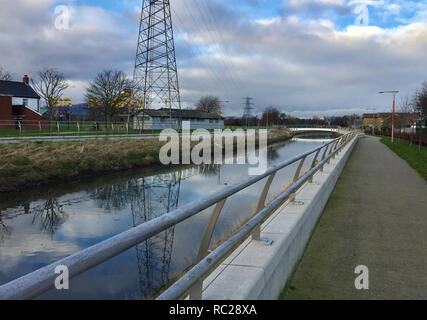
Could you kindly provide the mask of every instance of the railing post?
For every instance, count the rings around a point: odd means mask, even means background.
[[[316,154],[314,158],[310,169],[313,169],[316,165],[318,156],[319,156],[321,149],[319,149]],[[313,183],[313,176],[311,176],[308,181],[310,182],[308,183]]]
[[[328,156],[332,154],[334,151],[337,144],[337,142],[335,142],[331,147],[329,152],[328,155]],[[331,164],[330,163],[331,158],[329,158],[327,162],[327,164]]]
[[[273,181],[277,171],[270,175],[266,183],[262,192],[256,208],[256,213],[260,212],[261,210],[265,208],[265,203],[268,192]],[[256,227],[253,231],[251,236],[253,241],[261,241],[261,224],[260,224],[256,226]]]
[[[297,169],[293,179],[293,183],[295,183],[299,179],[302,168],[307,156],[304,156],[300,161],[299,165]]]
[[[322,161],[325,159],[330,145],[327,145],[324,152],[322,157],[321,160]],[[320,172],[323,172],[324,170],[324,166],[322,165],[320,169]]]
[[[80,135],[80,126],[78,121],[77,124],[78,135]]]
[[[335,145],[333,152],[332,159],[335,159],[337,153],[337,149],[338,149],[340,144],[341,144],[342,139],[343,138],[339,139]]]
[[[201,242],[200,245],[197,258],[197,262],[201,261],[208,254],[208,250],[211,242],[213,233],[217,222],[221,212],[224,206],[227,199],[225,199],[217,203],[212,213],[208,224],[206,228]]]
[[[301,160],[299,165],[297,169],[292,183],[294,183],[298,181],[300,177],[300,175],[302,168],[307,156],[304,156]],[[296,193],[297,192],[295,192],[290,195],[290,201],[293,203],[298,203],[295,201]],[[299,202],[298,204],[300,204]]]
[[[204,258],[208,255],[208,252],[214,230],[220,214],[224,206],[227,199],[225,199],[219,202],[218,202],[213,211],[208,224],[205,230],[199,249],[196,263],[200,262]],[[203,283],[203,279],[200,279],[190,288],[189,293],[189,300],[201,300],[202,296]]]

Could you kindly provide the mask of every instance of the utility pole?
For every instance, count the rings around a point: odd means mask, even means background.
[[[219,110],[219,121],[223,120],[222,119],[222,112],[223,114],[222,109],[222,103],[230,103],[230,101],[218,101],[220,105]]]
[[[165,104],[172,115],[172,108],[181,111],[181,105],[174,39],[170,2],[169,0],[142,0],[142,7],[138,40],[135,62],[134,75],[133,77],[136,84],[135,93],[132,100],[138,97],[142,100],[143,108],[150,108],[155,109],[161,107]],[[179,112],[178,121],[179,130],[181,128],[181,112]]]
[[[254,104],[252,102],[253,98],[249,97],[245,97],[245,104],[244,102],[245,107],[243,117],[243,119],[246,119],[246,125],[247,129],[249,125],[249,120],[251,117],[251,110],[255,109],[253,107]]]
[[[381,92],[378,93],[382,94],[386,94],[384,93],[393,94],[393,104],[392,121],[392,131],[391,138],[392,144],[394,141],[394,135],[395,117],[395,111],[396,99],[396,95],[400,92],[398,91],[385,91]]]

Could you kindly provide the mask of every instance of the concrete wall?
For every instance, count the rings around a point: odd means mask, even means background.
[[[203,299],[212,300],[245,300],[276,299],[284,287],[300,257],[301,257],[318,220],[357,140],[355,137],[334,160],[332,158],[330,165],[326,165],[323,172],[318,172],[314,177],[313,183],[307,183],[297,194],[296,200],[302,201],[305,205],[297,205],[287,202],[274,213],[262,226],[262,237],[270,239],[274,241],[270,247],[248,239],[223,262],[204,282]]]

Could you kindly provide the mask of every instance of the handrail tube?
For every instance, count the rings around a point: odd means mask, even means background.
[[[188,289],[203,277],[219,262],[228,254],[231,249],[250,234],[264,219],[268,217],[270,213],[277,209],[291,194],[295,192],[314,174],[323,166],[332,155],[331,154],[304,175],[288,189],[274,200],[267,206],[246,223],[235,233],[228,239],[196,265],[157,298],[157,300],[176,300],[183,296],[188,290]],[[333,154],[345,146],[347,143],[340,146],[338,150],[335,150]]]
[[[329,142],[278,164],[270,168],[263,174],[258,176],[248,177],[241,182],[223,189],[205,198],[195,201],[173,211],[165,214],[138,226],[132,228],[92,246],[75,253],[71,255],[10,282],[0,286],[0,299],[32,299],[46,292],[54,287],[54,282],[56,277],[55,268],[59,265],[64,265],[68,267],[70,279],[98,265],[159,233],[197,214],[203,210],[233,195],[249,186],[254,184],[275,172],[294,163],[304,157],[335,142],[341,138],[337,138]]]

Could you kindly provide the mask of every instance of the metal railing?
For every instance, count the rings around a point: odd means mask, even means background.
[[[55,276],[55,268],[60,265],[64,265],[68,267],[70,279],[94,267],[167,229],[213,206],[214,208],[200,245],[195,266],[160,296],[158,299],[177,299],[189,292],[190,299],[202,299],[202,285],[204,277],[215,268],[216,264],[229,253],[238,244],[250,235],[254,241],[260,241],[261,224],[282,204],[288,200],[294,201],[298,189],[307,181],[311,182],[315,173],[323,170],[323,166],[336,156],[342,149],[357,133],[351,132],[302,154],[280,163],[270,168],[263,175],[249,177],[234,185],[225,188],[209,196],[183,206],[173,211],[103,241],[1,286],[0,287],[0,299],[29,299],[34,298],[54,288]],[[268,178],[259,199],[255,215],[235,233],[212,252],[208,253],[214,229],[225,203],[229,197],[266,178]],[[266,206],[265,202],[271,185],[278,171],[300,161],[295,173],[292,184],[282,193]],[[311,154],[315,155],[307,172],[301,174],[304,163]]]
[[[60,121],[50,121],[46,119],[40,120],[0,120],[0,137],[32,137],[36,136],[40,137],[47,136],[66,136],[120,134],[138,134],[142,132],[138,128],[134,128],[133,122],[110,122],[88,121],[70,121],[66,120]]]
[[[337,126],[326,125],[314,124],[310,125],[308,124],[304,124],[302,125],[287,125],[287,128],[292,129],[298,129],[313,128],[317,128],[334,129],[340,129],[343,127]]]

